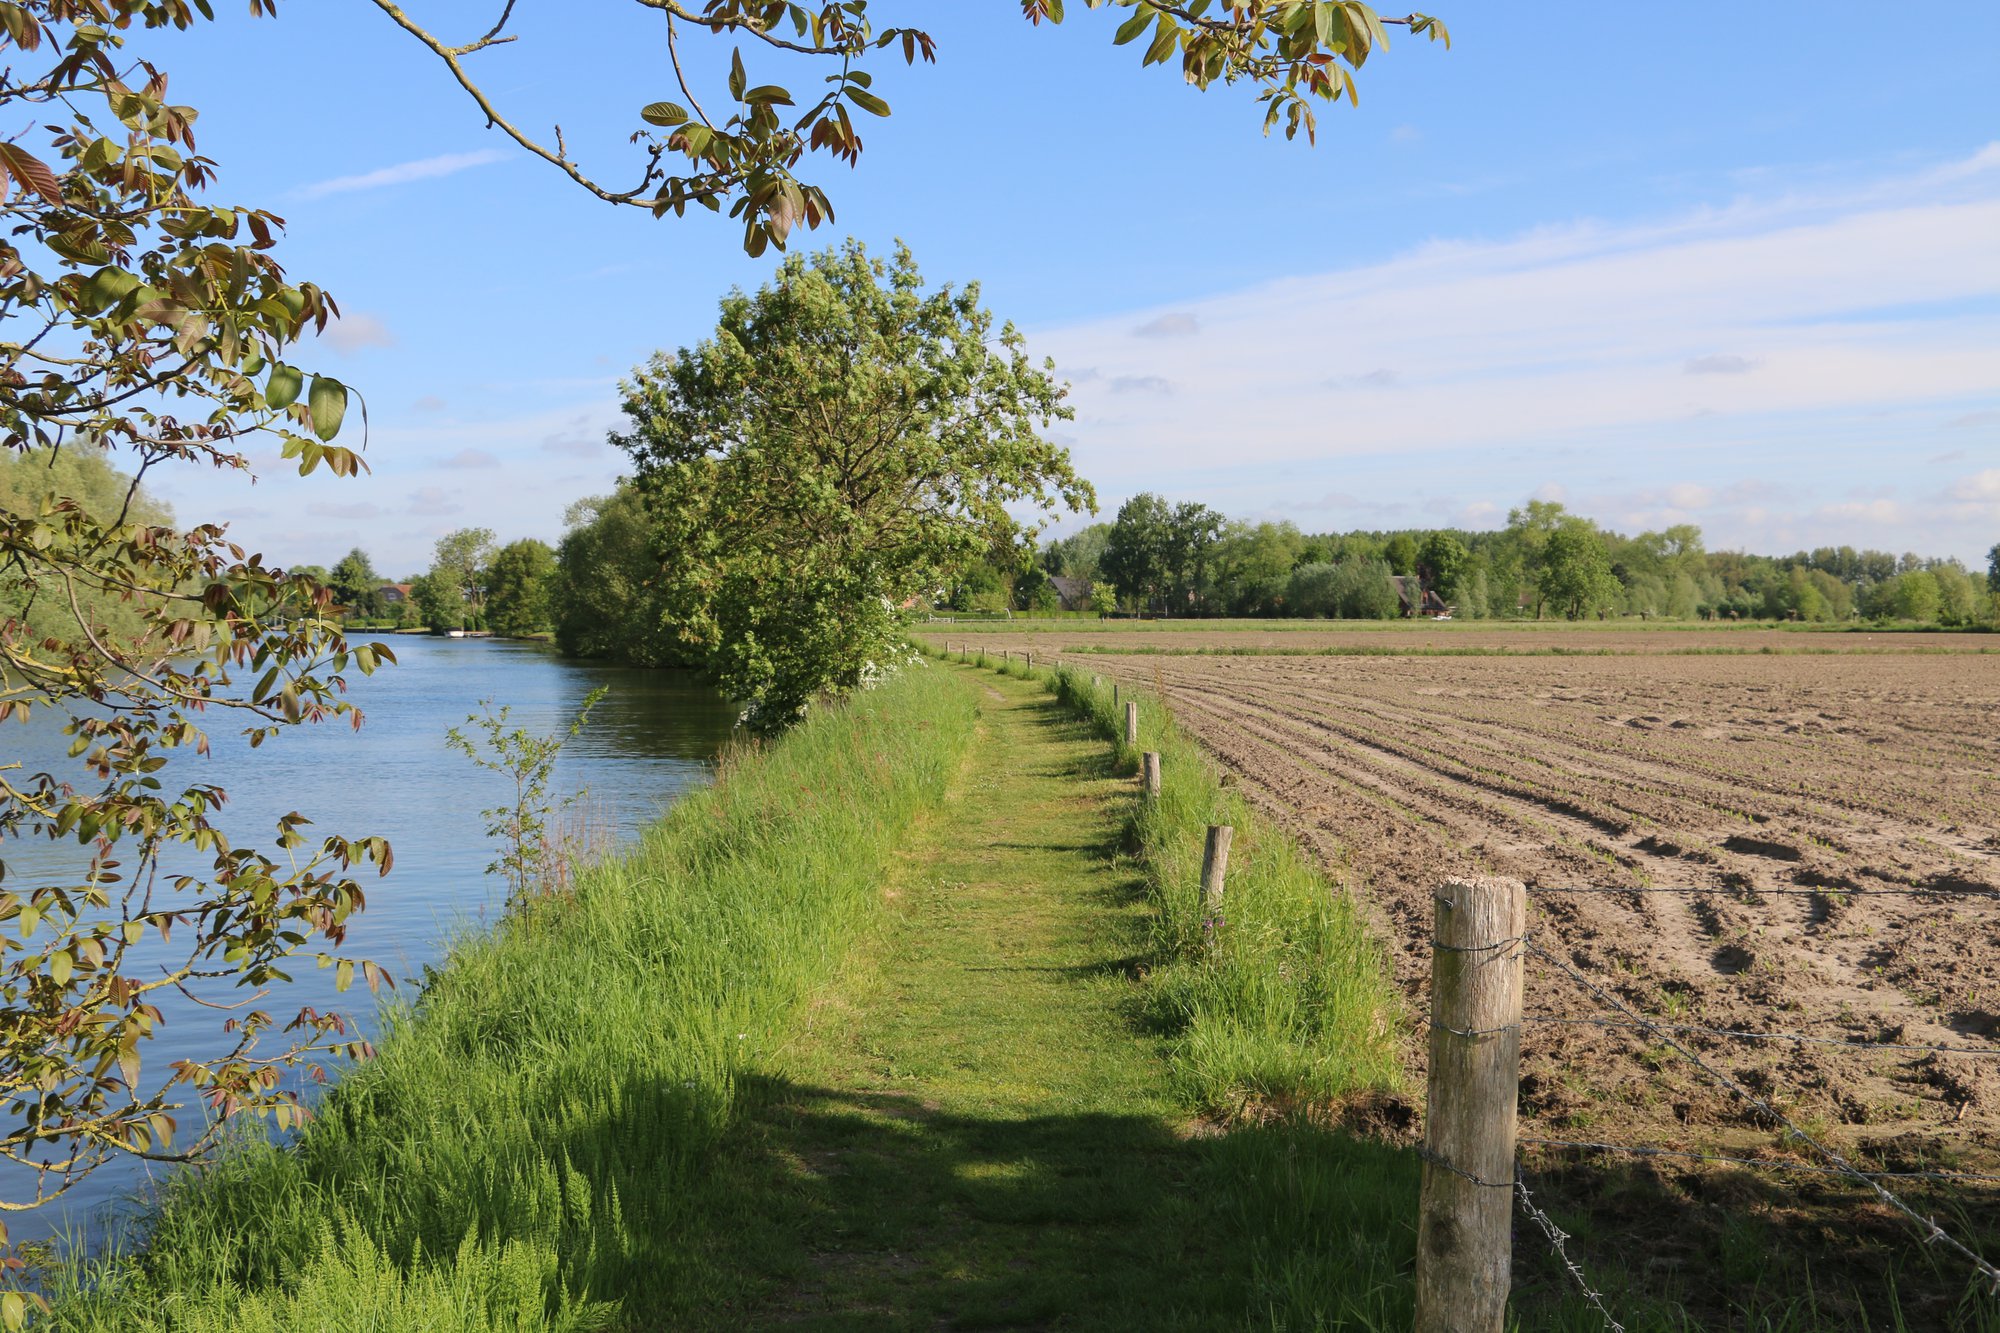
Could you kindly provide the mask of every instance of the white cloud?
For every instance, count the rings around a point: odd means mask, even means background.
[[[475,167],[500,161],[510,156],[504,149],[484,149],[471,152],[440,155],[393,165],[364,173],[328,179],[302,186],[298,192],[301,197],[311,199],[335,194],[379,189],[416,181],[452,175]]]
[[[1158,316],[1140,325],[1132,331],[1135,336],[1153,338],[1177,338],[1194,336],[1200,332],[1200,323],[1196,315],[1185,312],[1169,312]]]
[[[475,448],[465,448],[443,461],[442,466],[457,469],[481,469],[498,467],[498,459],[492,454],[484,450]]]
[[[1713,354],[1689,359],[1684,366],[1685,373],[1692,375],[1731,374],[1745,374],[1756,368],[1758,363],[1742,356],[1730,354]]]
[[[2000,312],[2000,146],[1953,164],[1815,193],[1783,192],[1661,219],[1552,225],[1500,240],[1435,241],[1384,262],[1291,278],[1199,301],[1035,332],[1035,351],[1096,373],[1075,379],[1077,461],[1108,499],[1146,488],[1264,509],[1291,495],[1360,490],[1350,475],[1365,459],[1382,474],[1380,500],[1393,494],[1387,468],[1455,511],[1475,501],[1507,507],[1557,475],[1582,499],[1602,491],[1688,486],[1715,493],[1705,507],[1697,490],[1663,495],[1649,508],[1691,513],[1721,505],[1740,518],[1749,511],[1723,494],[1748,471],[1769,478],[1799,468],[1790,493],[1759,502],[1759,535],[1817,512],[1822,465],[1844,469],[1834,488],[1860,480],[1941,420],[1981,428],[1995,406]],[[1171,399],[1114,393],[1111,385],[1146,376],[1172,382]],[[1390,383],[1396,393],[1354,392]]]
[[[395,335],[379,317],[366,312],[355,311],[346,313],[329,324],[321,338],[342,356],[350,356],[369,348],[389,348],[396,344]]]

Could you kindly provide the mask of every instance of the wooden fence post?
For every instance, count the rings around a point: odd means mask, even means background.
[[[1204,943],[1211,951],[1215,945],[1216,926],[1221,918],[1229,852],[1233,836],[1233,826],[1208,826],[1204,852],[1201,884]]]
[[[1024,652],[1024,659],[1027,669],[1032,671],[1034,662],[1032,651]]]
[[[1525,917],[1525,889],[1519,880],[1485,877],[1445,880],[1435,892],[1431,1019],[1426,1127],[1418,1235],[1416,1333],[1502,1333],[1510,1286]]]
[[[1125,741],[1128,746],[1135,746],[1138,742],[1138,705],[1136,701],[1126,701],[1125,706]]]
[[[1157,801],[1161,793],[1161,760],[1159,752],[1147,751],[1142,754],[1142,771],[1144,795],[1148,801]]]

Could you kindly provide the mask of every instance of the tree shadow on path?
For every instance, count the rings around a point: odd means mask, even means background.
[[[727,1216],[704,1224],[713,1260],[733,1294],[701,1326],[837,1329],[1407,1328],[1416,1177],[1411,1154],[1312,1127],[1275,1125],[1188,1135],[1153,1117],[1098,1114],[955,1116],[911,1095],[843,1090],[768,1080],[741,1089],[750,1112],[734,1136],[725,1170],[736,1180]]]

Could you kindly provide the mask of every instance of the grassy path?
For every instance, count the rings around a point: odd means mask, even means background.
[[[884,891],[891,907],[884,929],[858,952],[762,1094],[737,1142],[743,1216],[724,1229],[739,1252],[721,1257],[752,1295],[718,1313],[717,1324],[814,1328],[955,1327],[1161,1327],[1176,1310],[1212,1303],[1215,1282],[1184,1262],[1199,1150],[1169,1094],[1156,1040],[1137,1030],[1132,975],[1146,933],[1139,881],[1116,848],[1131,788],[1109,775],[1106,751],[1037,687],[967,672],[985,696],[981,741],[942,815],[922,830]]]

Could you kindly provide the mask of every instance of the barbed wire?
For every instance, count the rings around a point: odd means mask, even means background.
[[[1928,898],[1932,897],[2000,899],[2000,890],[1974,886],[1949,888],[1916,886],[1906,889],[1882,889],[1823,887],[1689,886],[1637,886],[1626,888],[1598,886],[1530,886],[1526,888],[1529,894],[1595,895],[1648,895],[1652,894],[1725,895],[1744,897],[1789,896],[1816,896],[1828,898],[1842,898],[1858,896],[1908,898]]]
[[[1531,943],[1523,946],[1574,980],[1603,1003],[1659,1037],[1661,1041],[1726,1088],[1846,1174],[1867,1186],[1880,1202],[1905,1216],[1923,1231],[1925,1243],[1945,1245],[1969,1262],[1987,1280],[1992,1294],[2000,1297],[2000,1270],[1947,1232],[1932,1218],[1924,1217],[1867,1173],[1847,1162],[1842,1156],[1804,1130],[1783,1113],[1715,1067],[1580,972],[1549,951]]]
[[[1558,1258],[1589,1302],[1602,1318],[1609,1333],[1625,1333],[1624,1328],[1610,1313],[1604,1303],[1600,1292],[1593,1287],[1581,1267],[1567,1252],[1566,1243],[1571,1237],[1559,1227],[1549,1215],[1535,1203],[1517,1167],[1514,1183],[1522,1210],[1542,1231]]]
[[[1523,1137],[1516,1141],[1523,1145],[1609,1152],[1648,1158],[1669,1158],[1811,1174],[1840,1175],[1861,1175],[1874,1179],[1907,1179],[2000,1184],[2000,1175],[1969,1172],[1918,1170],[1912,1171],[1888,1171],[1796,1162],[1767,1158],[1748,1158],[1655,1147],[1596,1142]]]
[[[1786,1032],[1762,1032],[1695,1025],[1542,1015],[1524,1015],[1522,1022],[1558,1026],[1594,1026],[1610,1028],[1637,1028],[1742,1040],[1787,1041],[1852,1049],[1982,1056],[2000,1056],[2000,1047],[1964,1047],[1882,1042],[1870,1042]]]

